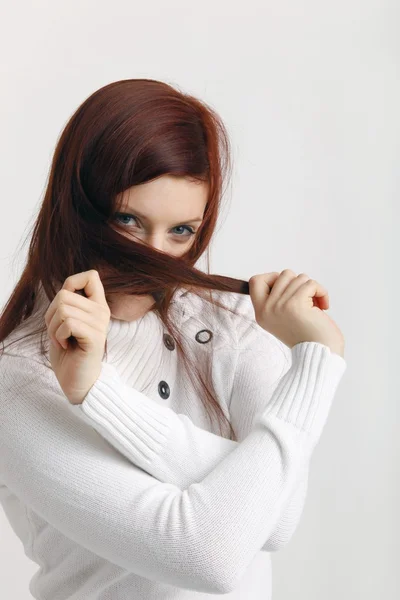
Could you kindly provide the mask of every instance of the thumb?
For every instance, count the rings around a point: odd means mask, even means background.
[[[280,274],[279,272],[270,272],[252,276],[249,280],[249,290],[252,301],[259,306],[263,306],[268,298],[271,292],[273,286]]]

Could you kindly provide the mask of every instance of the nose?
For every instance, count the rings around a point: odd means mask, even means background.
[[[154,234],[153,235],[149,234],[148,236],[145,236],[146,242],[147,244],[152,246],[155,249],[161,252],[166,252],[165,245],[165,240],[163,236]]]

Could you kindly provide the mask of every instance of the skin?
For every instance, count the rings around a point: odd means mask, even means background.
[[[191,231],[196,232],[200,227],[208,199],[208,183],[193,181],[188,178],[169,175],[163,175],[156,179],[137,186],[133,186],[121,194],[123,205],[118,213],[114,213],[114,219],[127,230],[123,235],[134,238],[138,243],[146,243],[151,245],[159,251],[167,253],[172,256],[181,256],[190,248],[194,241],[196,235],[191,235]],[[124,321],[133,321],[143,316],[154,305],[154,300],[151,295],[133,296],[121,294],[108,301],[112,318]]]

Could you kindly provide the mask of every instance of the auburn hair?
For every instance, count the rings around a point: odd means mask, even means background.
[[[107,298],[117,294],[151,294],[156,302],[152,309],[175,340],[178,356],[193,383],[200,386],[198,394],[210,418],[210,408],[217,417],[221,433],[221,426],[224,421],[229,425],[229,438],[237,440],[235,432],[220,406],[210,378],[210,364],[203,371],[187,358],[181,335],[170,316],[169,306],[175,291],[181,286],[186,287],[212,305],[237,314],[235,310],[213,298],[212,290],[249,294],[249,281],[209,273],[210,267],[209,245],[220,213],[224,182],[229,181],[232,165],[229,138],[222,120],[212,107],[164,82],[150,79],[125,79],[108,84],[91,94],[78,108],[70,118],[57,141],[40,210],[34,225],[25,267],[0,316],[0,340],[4,346],[4,340],[23,322],[31,317],[41,285],[50,303],[69,275],[92,269],[98,270]],[[208,183],[208,196],[202,222],[188,251],[180,257],[171,256],[121,234],[124,226],[115,221],[109,226],[114,214],[121,208],[123,192],[129,188],[152,180],[166,174]],[[41,334],[41,355],[45,356],[43,334],[48,330],[42,318],[39,328],[29,335]],[[208,274],[193,266],[206,251]]]

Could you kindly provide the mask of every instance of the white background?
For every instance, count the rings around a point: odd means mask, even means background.
[[[398,270],[399,242],[395,238],[399,197],[400,83],[399,4],[395,1],[373,0],[234,1],[172,2],[20,0],[1,4],[1,161],[0,264],[1,304],[7,300],[21,272],[32,225],[41,202],[55,142],[71,114],[93,91],[114,80],[143,77],[163,80],[208,102],[219,112],[228,129],[233,149],[234,173],[212,253],[211,272],[247,279],[257,273],[290,269],[318,280],[329,290],[331,315],[345,334],[347,367],[322,437],[312,458],[308,498],[299,526],[287,548],[273,555],[273,600],[393,600],[400,596],[398,578],[400,489],[398,474],[399,443],[398,312],[399,295]],[[22,545],[0,511],[0,598],[29,600],[28,583],[38,567],[24,555]]]

